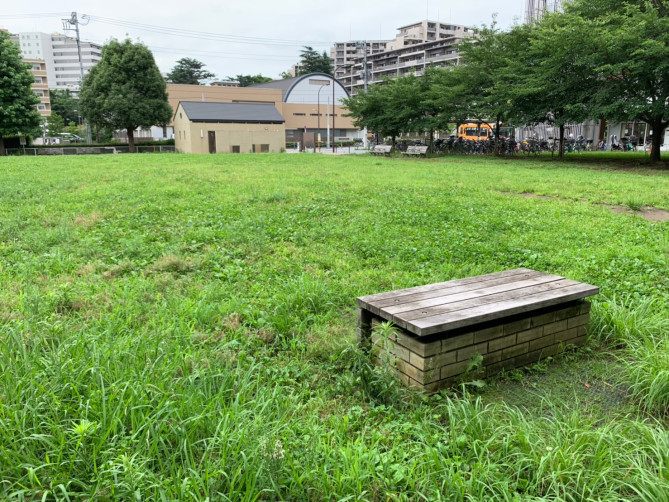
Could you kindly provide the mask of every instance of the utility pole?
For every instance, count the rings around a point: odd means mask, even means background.
[[[73,30],[71,27],[73,24],[76,35],[76,39],[80,72],[80,82],[79,91],[81,91],[84,77],[84,71],[81,50],[80,32],[79,27],[80,23],[78,19],[77,12],[71,12],[71,19],[63,19],[63,26],[64,30],[69,31]],[[92,140],[90,124],[88,120],[86,120],[86,135],[87,143],[91,145]]]
[[[366,93],[368,86],[368,81],[367,58],[367,45],[366,41],[356,42],[356,48],[362,48],[364,52],[363,59],[363,74],[364,90]],[[368,145],[367,140],[367,128],[366,125],[363,131],[364,136],[363,141],[363,145],[366,149]]]

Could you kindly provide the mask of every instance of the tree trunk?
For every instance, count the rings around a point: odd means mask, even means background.
[[[127,130],[128,141],[129,149],[129,153],[135,153],[134,131],[134,128],[133,128],[128,127]]]
[[[428,149],[430,153],[433,153],[433,146],[434,130],[430,129],[429,134],[429,147]]]
[[[4,145],[4,137],[3,139],[0,135],[0,156],[4,156],[6,155],[6,151]]]
[[[396,150],[396,135],[393,134],[391,137],[392,151],[395,152]]]
[[[564,128],[564,124],[560,124],[559,129],[559,135],[560,133],[559,142],[559,153],[558,157],[560,160],[564,159],[564,134],[565,130]]]
[[[495,137],[494,150],[495,154],[498,154],[499,148],[499,138],[500,134],[501,122],[499,117],[497,117],[495,131]]]
[[[661,152],[662,136],[666,127],[666,124],[663,124],[662,120],[661,119],[650,122],[652,133],[652,147],[650,157],[650,162],[661,162]]]

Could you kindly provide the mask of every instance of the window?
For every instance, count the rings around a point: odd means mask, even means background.
[[[293,116],[306,116],[306,114],[304,113],[293,113]]]
[[[240,146],[238,145],[231,145],[231,153],[240,153]]]

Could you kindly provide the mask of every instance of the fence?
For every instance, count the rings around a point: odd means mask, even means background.
[[[128,153],[130,148],[126,145],[121,146],[78,146],[56,147],[41,148],[37,147],[15,148],[7,148],[7,155],[23,155],[32,156],[55,155],[80,155],[103,154],[109,154]],[[142,146],[136,145],[136,153],[175,153],[175,145],[152,145]]]

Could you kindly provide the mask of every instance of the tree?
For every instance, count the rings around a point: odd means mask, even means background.
[[[47,131],[47,135],[52,137],[57,135],[63,131],[65,127],[65,123],[62,117],[54,112],[47,118],[46,127]]]
[[[591,71],[597,78],[597,87],[592,90],[589,100],[590,105],[597,114],[611,120],[639,120],[648,124],[652,132],[652,149],[650,161],[660,162],[660,147],[665,130],[669,124],[669,2],[665,0],[631,0],[624,2],[614,2],[610,0],[576,0],[566,13],[583,20],[588,37],[583,44],[590,57]]]
[[[134,130],[141,126],[147,127],[158,124],[165,124],[171,120],[172,111],[167,99],[166,82],[162,77],[150,50],[142,44],[133,44],[129,39],[122,42],[113,39],[103,47],[101,60],[95,65],[84,79],[80,95],[80,105],[84,115],[95,125],[101,128],[108,127],[127,130],[130,152],[135,152],[134,137]]]
[[[185,57],[178,60],[166,78],[167,82],[177,84],[203,85],[202,80],[212,79],[216,75],[204,69],[205,64],[195,59]]]
[[[288,71],[284,71],[279,74],[280,79],[289,79],[294,77],[292,73]]]
[[[239,74],[234,77],[227,77],[226,80],[229,81],[238,82],[240,87],[246,87],[257,84],[269,82],[273,81],[273,79],[269,77],[266,77],[260,74],[254,75],[243,75]]]
[[[80,115],[78,108],[79,104],[78,100],[71,93],[69,89],[61,90],[54,89],[50,91],[50,97],[52,114],[54,113],[60,116],[65,123],[73,122],[78,123]]]
[[[18,47],[14,44],[7,32],[0,31],[0,86],[0,156],[5,156],[4,137],[32,133],[41,124],[41,118],[35,107],[40,101],[31,88],[34,78],[29,71],[30,66],[22,62]]]
[[[301,51],[300,56],[299,70],[297,76],[304,75],[311,73],[325,73],[329,75],[333,75],[333,69],[331,60],[325,51],[320,55],[311,46],[304,46],[304,49]]]

